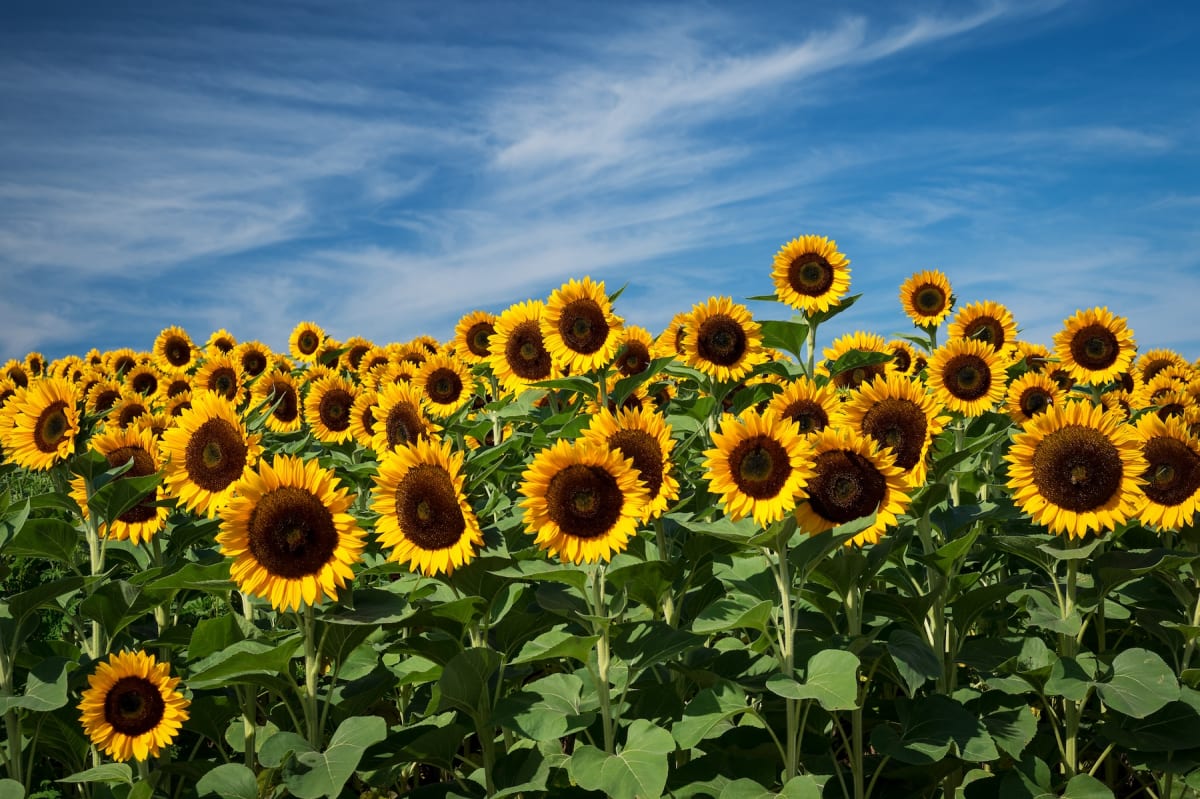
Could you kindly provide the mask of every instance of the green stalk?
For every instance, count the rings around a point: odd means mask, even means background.
[[[960,453],[964,447],[966,418],[958,420],[954,424],[954,453]],[[957,473],[951,479],[949,487],[950,499],[952,506],[956,507],[960,505],[959,490],[959,480]]]
[[[811,379],[815,379],[815,353],[817,324],[812,317],[805,317],[808,324],[806,340],[806,374]]]
[[[1078,770],[1078,734],[1081,720],[1082,702],[1064,698],[1064,718],[1065,732],[1063,769],[1067,777],[1074,777]],[[1065,594],[1062,609],[1062,617],[1065,621],[1074,611],[1076,603],[1078,566],[1079,559],[1068,559]],[[1074,636],[1061,633],[1059,643],[1060,657],[1075,657],[1078,653],[1078,642]],[[1069,546],[1074,547],[1076,542],[1071,538]]]
[[[665,564],[669,562],[669,544],[661,515],[655,518],[655,545],[658,555],[658,559]],[[662,597],[662,607],[663,617],[667,624],[674,626],[677,621],[675,617],[675,605],[673,592],[670,588]]]
[[[605,606],[604,593],[604,567],[601,563],[595,568],[589,581],[590,591],[588,601],[590,613],[593,617],[593,632],[599,636],[596,647],[597,669],[597,683],[604,740],[604,751],[610,755],[615,754],[615,720],[612,713],[609,679],[609,672],[611,655],[608,623],[597,618],[604,615]]]
[[[865,799],[864,748],[864,733],[863,702],[861,698],[851,716],[851,761],[854,792],[854,799]],[[851,642],[862,634],[862,604],[861,586],[856,582],[847,593],[844,601],[847,618],[847,630]]]
[[[795,679],[794,649],[794,639],[795,613],[792,602],[792,579],[789,571],[788,544],[791,528],[785,524],[778,530],[775,543],[776,565],[776,579],[781,601],[782,630],[778,644],[781,672],[789,679]],[[801,700],[788,698],[785,701],[786,735],[785,784],[798,774],[799,762],[799,722]]]
[[[104,547],[99,534],[99,523],[94,513],[89,512],[84,520],[89,552],[90,575],[94,577],[104,571]],[[105,632],[99,620],[93,620],[90,640],[85,642],[85,647],[91,660],[98,660],[108,647]],[[85,491],[88,504],[95,493],[91,479],[85,477]],[[86,588],[89,596],[95,591],[95,583]]]
[[[303,696],[303,704],[309,744],[316,750],[321,750],[321,730],[319,724],[317,693],[317,684],[319,673],[319,654],[315,634],[315,607],[306,604],[303,617],[303,630],[305,661],[305,690]]]
[[[24,784],[22,769],[22,740],[18,710],[10,707],[4,714],[7,743],[5,750],[5,760],[9,777],[19,783]],[[14,667],[6,648],[4,638],[0,635],[0,697],[13,697]]]

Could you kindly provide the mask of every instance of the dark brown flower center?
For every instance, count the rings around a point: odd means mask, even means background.
[[[230,338],[223,336],[218,336],[213,342],[213,346],[222,353],[228,353],[234,349],[236,345]]]
[[[1075,363],[1088,370],[1096,371],[1106,369],[1116,362],[1120,351],[1119,343],[1115,334],[1104,325],[1093,324],[1076,332],[1070,340],[1070,350]]]
[[[547,379],[551,373],[552,363],[550,354],[546,348],[537,321],[530,320],[518,324],[512,331],[508,339],[505,351],[506,362],[514,374],[521,379],[527,381],[537,381]]]
[[[268,366],[268,361],[265,355],[261,352],[255,349],[248,349],[242,353],[241,361],[241,365],[246,374],[252,377],[257,376],[263,372]]]
[[[365,344],[356,344],[349,349],[345,354],[346,362],[349,366],[351,370],[357,371],[365,354],[370,350],[370,346]]]
[[[70,422],[65,411],[67,403],[61,400],[56,400],[41,411],[33,429],[33,438],[35,446],[42,452],[49,453],[55,453],[70,431]]]
[[[745,330],[737,320],[722,314],[718,314],[705,319],[699,327],[697,338],[697,348],[699,356],[703,359],[719,366],[728,367],[739,363],[748,349],[748,340]]]
[[[177,368],[185,367],[192,361],[192,349],[189,341],[177,336],[171,336],[165,342],[163,348],[164,355],[168,363]]]
[[[490,355],[489,344],[490,338],[495,333],[493,323],[489,321],[478,321],[471,326],[464,337],[469,351],[474,355],[481,358],[486,358]]]
[[[419,438],[425,434],[425,424],[418,410],[407,402],[398,402],[389,409],[384,424],[387,437],[388,446],[392,448],[416,442]]]
[[[118,680],[105,694],[104,717],[117,733],[132,737],[141,735],[155,729],[162,720],[165,713],[165,703],[157,686],[145,678],[137,676],[128,676]]]
[[[250,514],[247,526],[248,548],[259,564],[272,576],[294,579],[315,575],[331,560],[340,540],[331,511],[311,491],[295,486],[282,486],[263,495]]]
[[[558,324],[558,331],[568,349],[574,352],[585,354],[591,354],[601,349],[607,341],[610,328],[602,308],[591,298],[579,298],[568,303],[563,307]]]
[[[887,494],[887,481],[868,458],[849,450],[831,450],[818,455],[814,461],[815,475],[808,482],[809,503],[812,509],[821,517],[836,524],[842,524],[868,516],[876,511]]]
[[[140,446],[122,446],[107,454],[106,458],[110,467],[122,466],[132,458],[133,463],[129,469],[116,479],[122,479],[152,475],[157,471],[153,457]],[[119,516],[119,520],[128,524],[134,524],[148,521],[156,517],[158,511],[154,506],[156,492],[152,492],[137,505]]]
[[[989,316],[979,316],[964,326],[963,338],[974,339],[984,342],[994,349],[999,350],[1003,347],[1006,338],[1004,328],[999,320]]]
[[[320,422],[332,432],[341,432],[349,428],[350,420],[350,411],[354,398],[352,394],[344,389],[335,387],[329,389],[322,395],[318,405]]]
[[[892,357],[891,364],[894,371],[901,374],[907,373],[912,364],[912,359],[909,353],[903,348],[897,348],[891,350]]]
[[[166,394],[168,398],[174,397],[184,392],[190,391],[192,387],[190,381],[185,378],[178,378],[169,383],[166,390]]]
[[[647,489],[651,501],[658,496],[662,486],[665,467],[662,450],[656,438],[644,430],[636,429],[621,429],[608,438],[609,447],[619,450],[624,457],[632,459],[634,469],[638,471],[640,481]]]
[[[642,373],[649,368],[651,361],[649,350],[643,342],[630,339],[624,346],[618,356],[616,363],[619,372],[624,376],[630,376]]]
[[[241,476],[247,461],[248,448],[238,429],[226,419],[212,418],[200,425],[190,437],[185,452],[185,463],[190,481],[207,491],[220,492]]]
[[[866,382],[872,381],[876,377],[884,375],[886,371],[886,364],[870,364],[849,369],[836,375],[832,381],[834,385],[842,388],[855,389]]]
[[[800,399],[789,404],[783,411],[782,416],[796,423],[801,434],[806,434],[822,431],[829,423],[829,417],[825,410],[820,403],[810,399]]]
[[[458,544],[467,526],[452,479],[444,469],[436,465],[424,463],[411,468],[400,481],[395,491],[394,504],[397,519],[404,537],[423,550],[441,550]]]
[[[780,494],[792,472],[792,468],[787,450],[777,441],[764,433],[747,438],[738,443],[729,455],[729,464],[731,476],[739,491],[757,500],[774,498]]]
[[[297,419],[299,412],[299,398],[293,384],[284,380],[277,379],[272,382],[267,399],[273,404],[278,403],[274,408],[273,417],[283,423],[289,423]]]
[[[1200,488],[1200,456],[1184,442],[1168,436],[1157,436],[1147,441],[1142,447],[1149,466],[1142,476],[1147,482],[1144,488],[1146,495],[1156,504],[1166,506],[1176,506],[1193,497]]]
[[[550,519],[556,523],[564,535],[584,539],[591,539],[603,536],[610,532],[620,517],[625,498],[614,476],[602,467],[579,464],[571,464],[554,475],[547,486],[545,498]]]
[[[116,423],[121,428],[126,428],[137,418],[148,412],[147,408],[142,404],[138,402],[126,402],[121,407],[117,417]]]
[[[158,380],[153,372],[146,371],[142,371],[133,376],[130,384],[134,391],[144,396],[147,396],[154,393],[158,387]]]
[[[1053,404],[1053,395],[1040,386],[1030,386],[1023,391],[1018,400],[1018,406],[1023,414],[1030,419],[1043,412]]]
[[[96,395],[94,403],[95,412],[99,413],[108,410],[120,399],[120,392],[115,389],[104,389]]]
[[[206,387],[228,400],[236,400],[239,387],[237,373],[230,367],[221,366],[211,372]]]
[[[834,269],[825,257],[815,253],[805,253],[794,258],[789,266],[787,275],[788,283],[796,293],[813,297],[819,297],[828,292],[834,281]]]
[[[436,404],[446,405],[455,403],[460,399],[464,386],[461,378],[457,372],[452,369],[444,367],[438,367],[428,377],[425,384],[426,393],[430,400]]]
[[[1100,430],[1080,425],[1069,425],[1048,435],[1037,445],[1032,458],[1032,481],[1045,500],[1067,511],[1079,512],[1092,511],[1102,507],[1118,495],[1124,473],[1124,466],[1117,448]]]
[[[312,330],[305,330],[298,336],[297,343],[298,350],[305,355],[310,355],[316,352],[320,344],[320,339]]]
[[[937,316],[945,309],[949,299],[940,287],[932,284],[924,284],[913,293],[913,306],[918,315],[929,316]]]
[[[885,398],[870,408],[862,419],[862,431],[882,445],[892,448],[897,466],[906,471],[911,470],[921,459],[927,439],[928,419],[923,410],[915,403],[907,399]]]
[[[943,374],[943,382],[946,389],[952,396],[965,401],[973,401],[988,394],[992,379],[991,371],[986,360],[974,354],[961,354],[953,357],[947,362]]]

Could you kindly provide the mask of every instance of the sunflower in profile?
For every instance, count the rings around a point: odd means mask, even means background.
[[[1178,530],[1193,523],[1200,496],[1200,441],[1190,431],[1184,418],[1161,418],[1152,414],[1145,414],[1137,421],[1137,430],[1142,439],[1142,452],[1148,466],[1141,476],[1144,482],[1143,490],[1148,500],[1138,516],[1143,523],[1155,525],[1164,530]]]
[[[273,370],[262,375],[254,384],[252,392],[251,407],[272,409],[264,423],[268,430],[278,433],[294,433],[302,428],[302,402],[298,387],[291,373],[287,371]]]
[[[72,384],[61,378],[32,379],[27,387],[18,389],[4,405],[4,414],[8,421],[3,427],[5,459],[27,469],[44,472],[74,453],[75,439],[80,430],[78,400]]]
[[[411,383],[424,395],[426,410],[432,415],[441,419],[447,418],[466,405],[474,398],[477,387],[475,378],[466,363],[454,356],[445,354],[433,354],[421,365]]]
[[[617,337],[624,321],[613,314],[611,304],[606,296],[604,282],[597,283],[585,275],[582,281],[572,279],[552,292],[545,305],[540,321],[543,337],[554,361],[566,373],[584,373],[599,369],[612,361],[618,345]]]
[[[238,345],[237,339],[233,335],[223,328],[211,333],[204,346],[206,354],[227,354],[232,352]]]
[[[1118,415],[1086,402],[1068,402],[1061,406],[1053,406],[1029,421],[1015,437],[1006,458],[1009,463],[1009,487],[1016,504],[1051,533],[1082,539],[1089,531],[1106,532],[1136,516],[1145,500],[1142,484],[1147,465],[1141,451],[1141,439],[1134,427],[1122,421]]]
[[[248,434],[235,408],[228,400],[213,392],[201,391],[193,395],[192,406],[177,416],[175,424],[164,433],[160,445],[165,464],[164,480],[170,494],[177,497],[179,506],[213,518],[230,500],[236,483],[249,473],[262,451],[259,434]]]
[[[652,353],[655,358],[662,358],[667,357],[685,359],[684,339],[691,324],[691,311],[676,313],[664,331],[656,338]]]
[[[954,298],[948,278],[944,273],[938,270],[925,270],[913,274],[900,287],[899,298],[904,312],[917,327],[928,328],[939,326],[949,315],[953,306]]]
[[[375,390],[361,387],[350,410],[350,429],[353,440],[367,449],[373,448],[374,437],[377,431],[374,409],[378,401],[378,396]]]
[[[1054,335],[1056,353],[1063,368],[1078,382],[1090,385],[1101,384],[1114,380],[1131,365],[1135,349],[1134,338],[1124,319],[1113,314],[1104,306],[1087,310],[1082,310],[1066,320],[1064,329]]]
[[[622,410],[616,413],[606,409],[595,415],[582,435],[582,439],[620,452],[623,457],[631,459],[640,483],[646,490],[647,500],[642,521],[646,522],[663,514],[671,502],[678,498],[679,485],[672,473],[671,454],[676,442],[671,438],[671,427],[651,406],[633,410]]]
[[[910,343],[901,339],[891,341],[887,343],[887,351],[893,357],[885,364],[887,374],[904,375],[915,375],[913,368],[917,361],[918,354]]]
[[[831,377],[831,383],[839,388],[853,389],[864,383],[886,374],[888,366],[888,361],[858,366],[841,371],[835,375],[831,374],[838,360],[852,352],[878,353],[890,356],[891,352],[885,339],[877,334],[858,331],[834,339],[830,347],[823,350],[823,354],[826,360],[818,365],[818,373]]]
[[[257,341],[247,341],[237,345],[230,354],[240,366],[245,376],[251,379],[256,377],[267,371],[271,364],[272,352],[269,347]]]
[[[352,433],[350,429],[351,409],[358,392],[357,386],[346,379],[336,374],[330,374],[317,380],[311,384],[303,404],[305,424],[318,440],[328,444],[340,443],[351,438]]]
[[[845,404],[846,422],[860,434],[870,438],[884,448],[890,448],[896,466],[905,472],[911,486],[918,487],[925,483],[928,453],[932,441],[944,428],[950,417],[941,415],[944,409],[922,384],[901,376],[890,375],[862,385],[849,396]]]
[[[150,406],[146,398],[140,394],[126,389],[122,393],[120,398],[113,404],[112,409],[106,420],[106,424],[113,425],[123,429],[129,427],[137,418],[150,412]]]
[[[313,322],[302,321],[296,325],[289,337],[289,352],[292,357],[305,364],[314,364],[327,336],[324,330]]]
[[[193,391],[211,391],[222,396],[236,405],[240,405],[245,398],[244,375],[239,362],[230,355],[215,355],[206,359],[193,378]]]
[[[729,297],[711,297],[707,302],[696,304],[692,309],[683,339],[684,356],[687,364],[720,381],[738,380],[750,373],[754,366],[765,361],[766,356],[761,343],[761,328],[744,305],[734,303]]]
[[[433,423],[424,409],[423,393],[409,383],[388,383],[380,386],[377,392],[378,398],[371,411],[375,421],[372,448],[381,457],[394,448],[415,443],[420,439],[432,437],[438,428]]]
[[[174,375],[188,372],[196,363],[200,355],[200,351],[185,330],[176,325],[163,329],[156,338],[153,347],[153,359],[158,368],[166,374]]]
[[[123,383],[115,379],[101,377],[90,384],[87,390],[85,398],[85,411],[90,415],[97,415],[109,411],[120,399],[124,389]]]
[[[88,676],[89,687],[83,692],[78,707],[83,731],[98,749],[118,761],[136,759],[142,761],[159,756],[162,748],[170,745],[189,716],[188,709],[190,702],[177,688],[181,678],[170,676],[170,663],[158,663],[154,655],[140,651],[111,653],[106,661],[98,664],[94,673]]]
[[[32,378],[38,378],[46,376],[47,363],[43,354],[35,351],[28,352],[24,359],[24,364],[28,374]]]
[[[787,384],[782,391],[773,396],[767,405],[777,416],[795,423],[800,434],[806,436],[813,434],[843,421],[844,410],[836,388],[831,384],[819,385],[809,378],[801,376]]]
[[[928,367],[928,384],[934,391],[938,400],[948,408],[967,417],[979,416],[995,407],[1004,398],[1007,361],[987,343],[973,339],[951,339],[933,354]]]
[[[796,506],[798,500],[803,499],[806,483],[812,473],[811,464],[812,449],[807,439],[800,435],[794,423],[776,416],[770,411],[760,414],[752,409],[745,412],[740,420],[728,413],[723,417],[720,431],[712,434],[715,447],[705,451],[705,475],[711,493],[718,494],[726,514],[735,521],[750,515],[762,528],[781,519]]]
[[[990,301],[982,301],[961,308],[949,326],[947,333],[949,338],[964,338],[983,342],[997,352],[1004,352],[1012,347],[1016,338],[1017,328],[1011,313],[1003,305]]]
[[[1018,425],[1023,425],[1034,417],[1046,411],[1049,407],[1062,404],[1065,400],[1065,393],[1049,376],[1036,372],[1028,372],[1014,380],[1008,386],[1005,403],[1005,410],[1013,421]]]
[[[340,358],[340,364],[342,369],[352,372],[357,372],[363,357],[375,346],[372,342],[362,336],[353,336],[343,343],[344,351]]]
[[[779,301],[810,315],[825,311],[837,304],[849,287],[849,260],[837,250],[836,242],[823,236],[805,235],[787,242],[775,255],[771,274]]]
[[[796,517],[800,529],[810,534],[825,532],[841,525],[874,516],[872,524],[855,535],[846,545],[861,545],[876,542],[906,509],[910,501],[909,484],[902,469],[895,465],[891,453],[880,448],[874,440],[858,434],[850,427],[830,427],[811,439],[813,450],[811,461],[812,474],[807,485],[807,500],[796,507]]]
[[[544,307],[541,301],[530,300],[511,306],[499,315],[494,333],[489,340],[489,362],[495,375],[505,390],[514,393],[519,393],[534,383],[557,376],[557,370],[543,336],[540,322]]]
[[[412,445],[399,447],[382,456],[375,480],[372,509],[380,515],[376,528],[380,544],[391,549],[388,560],[409,564],[412,571],[420,570],[425,575],[448,574],[469,561],[484,542],[479,523],[464,494],[463,453],[453,451],[449,441],[437,442],[421,439]]]
[[[462,316],[456,324],[454,341],[456,354],[469,364],[478,364],[487,361],[490,356],[489,342],[494,333],[497,320],[496,315],[482,310],[477,310]]]
[[[88,447],[106,457],[109,468],[121,467],[132,460],[130,468],[119,476],[116,480],[153,475],[160,470],[156,439],[152,431],[134,427],[126,429],[107,429],[91,438]],[[148,541],[164,529],[169,510],[165,505],[156,507],[157,501],[165,499],[164,489],[160,486],[138,504],[107,524],[101,523],[99,530],[100,535],[114,540],[131,540],[135,545]],[[71,479],[71,496],[78,504],[85,519],[90,516],[86,484],[82,476]]]
[[[630,460],[619,451],[588,442],[560,440],[538,453],[523,474],[519,491],[526,498],[519,503],[524,510],[524,525],[539,547],[563,560],[575,563],[609,561],[613,554],[624,550],[645,514],[647,495]]]
[[[648,330],[642,327],[634,325],[628,325],[623,328],[617,338],[617,349],[614,362],[617,371],[623,378],[643,373],[649,368],[654,357],[652,353],[654,345],[653,340]]]
[[[217,541],[222,554],[233,559],[229,573],[242,591],[268,600],[276,610],[298,610],[305,605],[317,605],[325,596],[336,600],[338,591],[353,577],[352,566],[361,561],[366,539],[355,518],[347,512],[355,497],[341,486],[332,470],[322,468],[316,460],[305,461],[295,456],[277,455],[269,465],[265,460],[236,484],[235,496],[223,511]]]

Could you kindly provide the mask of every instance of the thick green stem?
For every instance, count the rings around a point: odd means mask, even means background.
[[[957,421],[954,425],[954,453],[960,453],[964,447],[966,419],[962,419]],[[949,493],[952,506],[956,507],[960,505],[959,488],[959,479],[956,472],[949,485]]]
[[[865,799],[864,748],[864,730],[863,701],[866,691],[860,691],[860,700],[851,715],[851,762],[854,791],[854,799]],[[844,601],[847,618],[847,633],[852,642],[862,634],[862,604],[861,587],[856,581],[847,593]]]
[[[600,618],[605,615],[604,582],[604,565],[598,565],[591,575],[589,601],[594,633],[599,636],[596,646],[597,670],[597,686],[603,730],[605,752],[610,755],[615,754],[615,721],[612,710],[609,679],[610,660],[611,656],[608,620]]]
[[[238,689],[237,694],[242,708],[244,743],[244,765],[253,772],[257,773],[256,756],[257,708],[256,688],[252,686],[247,686]]]
[[[815,355],[817,324],[812,318],[807,318],[808,327],[806,341],[806,373],[810,380],[814,378],[815,363],[816,361]]]
[[[315,633],[315,607],[306,604],[303,616],[303,630],[305,661],[305,690],[303,696],[303,704],[309,744],[318,751],[321,749],[321,732],[319,722],[317,690],[320,663]]]
[[[487,796],[493,796],[496,791],[494,775],[496,755],[495,744],[495,734],[493,729],[485,725],[482,720],[476,719],[476,732],[480,742],[483,759],[483,765]]]
[[[1078,736],[1082,713],[1082,702],[1064,698],[1064,711],[1063,715],[1065,729],[1063,770],[1066,777],[1074,777],[1078,771]],[[1080,560],[1073,558],[1067,561],[1067,572],[1066,583],[1061,610],[1064,621],[1073,614],[1076,606],[1078,566]],[[1059,656],[1065,658],[1074,658],[1078,653],[1078,642],[1074,635],[1062,634],[1059,641]],[[1073,548],[1076,544],[1075,540],[1071,539],[1069,546]]]
[[[664,563],[668,563],[670,558],[669,543],[662,518],[660,516],[655,519],[655,545],[659,560]],[[672,586],[662,597],[662,609],[663,617],[667,624],[674,626],[677,621],[675,617],[676,610]]]
[[[776,580],[781,602],[780,609],[782,627],[778,642],[778,648],[781,671],[786,678],[795,679],[794,653],[795,621],[792,598],[792,579],[789,571],[788,542],[791,527],[785,524],[778,532],[775,543],[776,567]],[[799,725],[802,700],[789,698],[785,702],[786,738],[785,784],[798,774],[799,762]]]
[[[23,784],[22,737],[18,712],[17,708],[9,708],[4,715],[7,743],[5,749],[5,760],[8,774],[11,779]],[[13,665],[2,636],[0,636],[0,697],[13,697],[14,670]]]

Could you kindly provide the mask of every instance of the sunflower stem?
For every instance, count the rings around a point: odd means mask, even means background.
[[[1193,576],[1195,583],[1196,598],[1191,623],[1192,627],[1200,626],[1200,572],[1198,572],[1195,565],[1195,561],[1193,561]],[[1196,638],[1193,637],[1187,641],[1184,649],[1181,664],[1181,671],[1190,668],[1191,661],[1196,648]],[[1200,548],[1193,544],[1190,548],[1194,553]]]
[[[818,324],[812,316],[808,316],[806,320],[808,324],[808,328],[806,338],[806,374],[810,379],[814,379],[816,336]]]
[[[669,562],[669,543],[661,515],[655,518],[655,545],[658,555],[658,559],[665,564]],[[673,627],[676,622],[675,615],[675,605],[672,586],[662,597],[662,610],[664,620]]]
[[[1065,776],[1074,777],[1078,770],[1078,733],[1081,720],[1082,702],[1064,698],[1064,721],[1065,731],[1063,768]],[[1075,611],[1077,592],[1078,558],[1072,558],[1067,561],[1066,583],[1062,607],[1062,620],[1067,620]],[[1074,636],[1069,634],[1060,634],[1059,655],[1064,658],[1069,657],[1074,658],[1078,652],[1078,642]],[[1066,546],[1071,549],[1077,546],[1078,540],[1070,537]]]
[[[965,439],[965,429],[967,422],[965,418],[957,421],[953,426],[954,434],[954,452],[957,454],[963,450]],[[956,472],[950,482],[949,487],[951,506],[958,507],[960,503],[959,490],[959,479]]]
[[[850,746],[854,799],[865,799],[864,748],[864,732],[863,701],[865,697],[865,685],[860,691],[857,706],[851,713],[851,742]],[[862,605],[861,586],[856,580],[848,591],[844,599],[847,621],[847,630],[851,645],[862,633]]]
[[[602,411],[608,408],[608,389],[607,385],[608,365],[603,365],[597,373],[597,383],[599,403],[599,408]]]
[[[303,618],[303,631],[305,658],[305,673],[304,710],[309,744],[318,751],[321,749],[321,731],[319,725],[317,694],[317,685],[319,670],[319,656],[315,633],[315,606],[306,603]]]
[[[776,562],[776,578],[781,600],[780,613],[782,624],[779,643],[780,667],[785,677],[790,680],[795,678],[794,648],[794,635],[795,617],[792,601],[792,579],[789,571],[788,542],[794,527],[781,523],[777,532],[775,546]],[[798,730],[801,700],[788,697],[785,702],[786,736],[785,784],[798,774]]]
[[[597,669],[597,682],[603,731],[605,752],[610,755],[615,754],[615,721],[612,710],[609,681],[610,653],[609,627],[607,619],[600,620],[605,610],[604,587],[604,564],[599,564],[592,572],[590,581],[589,608],[594,632],[599,636],[596,647]]]
[[[256,690],[253,686],[237,687],[237,695],[241,705],[243,720],[244,750],[244,765],[253,772],[257,772],[256,760],[257,704]]]
[[[89,550],[90,575],[94,577],[104,571],[105,549],[99,535],[99,524],[95,514],[88,512],[85,519],[85,527]],[[100,621],[93,619],[92,625],[91,639],[85,644],[91,659],[96,660],[100,658],[107,646],[104,629]],[[85,477],[85,494],[88,505],[95,492],[91,479]],[[94,592],[96,583],[95,580],[85,589],[89,597]]]
[[[22,740],[18,712],[16,708],[8,708],[4,714],[7,743],[4,750],[7,772],[10,778],[23,784],[22,763]],[[3,636],[0,636],[0,697],[11,697],[14,679],[12,662],[6,648]]]

